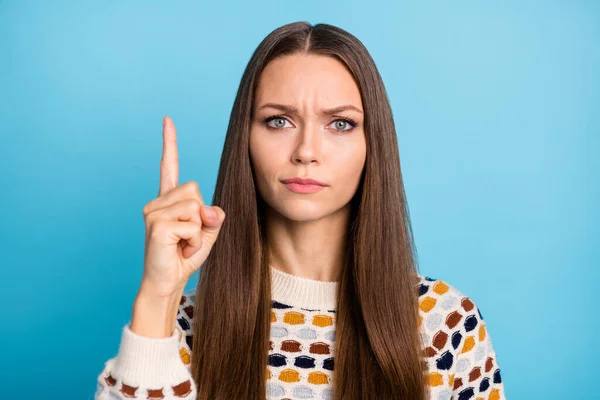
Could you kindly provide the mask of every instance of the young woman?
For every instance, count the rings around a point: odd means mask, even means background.
[[[159,195],[144,207],[146,237],[143,279],[134,304],[131,323],[124,327],[118,355],[107,361],[98,379],[96,399],[497,399],[505,398],[499,367],[485,323],[475,303],[446,282],[422,276],[418,272],[407,203],[402,180],[395,127],[384,84],[369,53],[356,37],[333,25],[296,22],[276,29],[261,42],[245,69],[231,114],[212,205],[206,206],[195,181],[179,185],[175,127],[169,117],[163,120],[163,153]],[[189,277],[200,268],[200,277],[196,291],[183,293]]]

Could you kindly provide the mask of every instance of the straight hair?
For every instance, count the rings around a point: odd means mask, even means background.
[[[352,199],[346,250],[338,290],[336,313],[335,366],[333,373],[334,399],[372,399],[424,400],[427,396],[426,376],[427,370],[419,329],[417,257],[400,166],[398,143],[391,109],[384,85],[373,60],[364,45],[355,37],[339,27],[322,23],[313,26],[307,22],[294,22],[277,28],[262,40],[245,68],[232,109],[221,158],[213,201],[227,213],[217,241],[201,269],[196,294],[196,310],[193,325],[192,360],[191,371],[198,388],[198,400],[231,399],[265,399],[270,331],[271,293],[271,276],[266,244],[269,240],[265,227],[265,203],[258,194],[249,151],[250,129],[257,83],[264,68],[273,59],[294,54],[307,54],[331,57],[342,63],[352,75],[360,91],[364,110],[364,129],[367,147],[365,164],[358,189]]]

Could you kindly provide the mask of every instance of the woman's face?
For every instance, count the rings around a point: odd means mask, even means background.
[[[366,142],[363,127],[363,109],[359,89],[352,76],[342,63],[330,57],[313,55],[297,54],[273,59],[262,72],[257,86],[250,135],[250,155],[255,172],[258,191],[266,203],[288,219],[300,222],[319,219],[337,212],[349,203],[358,187],[366,156]],[[300,193],[284,184],[282,180],[297,177],[314,179],[327,185],[314,193]]]

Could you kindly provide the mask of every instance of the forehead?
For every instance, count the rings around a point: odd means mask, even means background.
[[[360,91],[352,75],[342,63],[332,57],[319,55],[296,54],[276,58],[269,62],[261,74],[259,79],[255,98],[257,105],[267,102],[276,102],[300,105],[310,102],[319,104],[324,107],[335,106],[343,104],[352,104],[358,107],[362,106]]]

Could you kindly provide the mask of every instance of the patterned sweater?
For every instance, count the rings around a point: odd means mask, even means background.
[[[269,359],[266,387],[268,400],[305,399],[332,399],[335,331],[335,309],[338,283],[313,280],[294,276],[271,267],[272,277],[272,302]],[[418,285],[421,335],[429,365],[428,380],[431,399],[480,400],[504,400],[505,396],[499,366],[486,325],[478,308],[472,300],[444,281],[419,275]],[[177,317],[177,324],[172,336],[165,338],[150,338],[137,335],[130,330],[128,323],[123,329],[118,354],[106,362],[98,378],[95,400],[136,399],[196,399],[197,387],[190,373],[192,337],[192,323],[194,315],[195,295],[191,290],[182,296]]]

